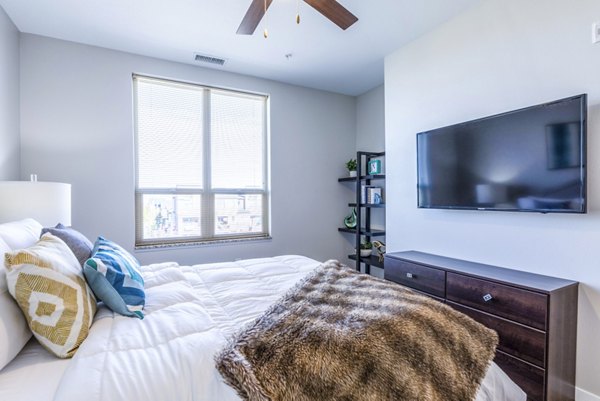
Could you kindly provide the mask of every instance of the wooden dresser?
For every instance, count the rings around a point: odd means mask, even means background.
[[[578,288],[577,282],[413,251],[385,254],[385,278],[414,289],[448,304],[497,332],[500,338],[495,361],[528,395],[528,401],[566,401],[575,399],[575,372]]]

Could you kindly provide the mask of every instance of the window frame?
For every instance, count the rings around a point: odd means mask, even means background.
[[[268,94],[252,92],[156,77],[134,73],[132,77],[135,179],[135,249],[165,247],[187,245],[200,245],[241,241],[271,239],[271,233],[270,144],[270,98]],[[190,86],[202,92],[203,100],[203,129],[202,136],[203,156],[202,188],[189,187],[161,188],[142,189],[139,185],[139,141],[138,118],[138,91],[137,84],[140,80],[147,82],[156,82],[160,84]],[[263,149],[263,177],[264,183],[262,189],[234,188],[236,189],[211,188],[212,171],[211,166],[211,92],[220,92],[241,97],[258,98],[263,101],[263,131],[262,135]],[[202,235],[198,236],[186,236],[144,239],[143,212],[143,195],[201,195],[201,211],[199,215]],[[253,233],[215,234],[215,225],[217,218],[215,211],[215,195],[262,195],[262,231]]]

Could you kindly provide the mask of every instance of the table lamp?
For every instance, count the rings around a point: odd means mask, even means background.
[[[31,181],[0,181],[0,223],[15,221],[27,218],[32,218],[38,221],[42,226],[46,227],[55,226],[58,222],[66,226],[71,226],[71,184],[48,182],[37,182],[37,175],[31,175]]]

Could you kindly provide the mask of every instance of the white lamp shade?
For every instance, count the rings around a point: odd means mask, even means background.
[[[38,221],[42,226],[48,227],[61,223],[67,226],[71,226],[71,185],[62,183],[17,181],[0,181],[0,223],[15,221],[27,218],[32,218]]]

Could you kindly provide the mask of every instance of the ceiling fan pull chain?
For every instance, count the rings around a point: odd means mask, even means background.
[[[269,38],[268,37],[268,30],[267,28],[268,24],[267,7],[267,0],[264,0],[264,4],[265,20],[265,28],[263,34],[265,39]]]
[[[297,0],[297,8],[296,23],[299,24],[300,24],[301,20],[299,9],[300,7],[300,0]]]

